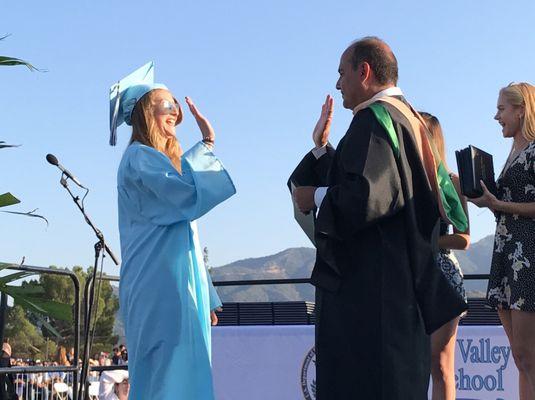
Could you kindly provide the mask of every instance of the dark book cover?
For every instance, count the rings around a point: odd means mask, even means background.
[[[496,194],[496,187],[492,155],[474,146],[471,145],[464,149],[456,151],[456,156],[461,190],[464,195],[470,198],[476,198],[481,196],[483,192],[480,182],[481,179],[485,184],[491,193]]]

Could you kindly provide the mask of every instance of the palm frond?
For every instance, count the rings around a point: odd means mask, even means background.
[[[35,272],[23,271],[22,272],[18,272],[14,273],[4,276],[0,277],[0,291],[3,291],[4,289],[3,285],[5,285],[14,281],[25,278],[32,275],[35,275]]]
[[[0,149],[3,148],[18,147],[21,145],[12,145],[8,144],[4,141],[0,141]]]
[[[31,71],[42,71],[34,66],[28,62],[17,58],[6,56],[0,56],[0,66],[25,66]]]
[[[0,270],[7,269],[5,268],[15,267],[19,265],[12,263],[6,263],[0,262]]]
[[[48,228],[49,222],[44,216],[34,213],[39,209],[35,209],[28,212],[23,212],[9,211],[1,210],[0,212],[18,215],[21,215],[29,217],[39,218],[45,221]]]
[[[8,286],[8,289],[10,293],[10,295],[21,296],[32,296],[44,294],[45,292],[44,288],[42,286],[34,285],[28,285],[24,286]],[[0,286],[0,290],[2,289]]]
[[[54,301],[25,296],[12,295],[9,290],[8,286],[4,290],[7,294],[14,298],[16,304],[18,304],[25,308],[40,314],[52,317],[53,318],[68,322],[72,321],[72,308],[67,304],[61,303]]]
[[[11,193],[7,192],[8,193],[1,194],[0,197],[0,207],[4,207],[20,203],[20,200],[15,197]]]

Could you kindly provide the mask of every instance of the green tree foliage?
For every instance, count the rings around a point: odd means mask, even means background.
[[[101,282],[100,292],[98,300],[98,305],[96,313],[96,319],[94,316],[94,321],[96,324],[93,346],[91,353],[92,354],[102,351],[110,352],[114,344],[117,344],[118,337],[112,333],[115,323],[116,315],[119,308],[119,302],[117,296],[114,294],[112,286],[109,281],[103,280]],[[92,275],[92,268],[89,268],[87,274]],[[95,289],[95,297],[98,293],[98,286]]]
[[[73,316],[75,295],[72,279],[66,276],[46,274],[41,274],[38,279],[23,282],[21,286],[26,292],[38,291],[41,297],[50,302],[68,304],[72,310],[70,319],[55,318],[52,314],[44,318],[25,308],[21,308],[15,299],[15,307],[11,307],[8,312],[5,336],[16,349],[14,355],[36,356],[45,358],[46,352],[46,345],[48,341],[48,353],[53,355],[56,345],[61,345],[68,348],[74,345],[74,320]],[[101,351],[109,352],[119,339],[113,333],[115,317],[119,307],[118,300],[109,281],[102,281],[96,314],[96,323],[94,343],[91,354]],[[80,281],[80,298],[83,302],[83,291],[88,274],[92,274],[91,267],[85,272],[82,267],[77,266],[72,269]],[[81,328],[84,323],[81,309]],[[58,268],[54,266],[50,268]]]
[[[44,357],[43,348],[45,341],[38,328],[29,321],[27,317],[27,313],[21,306],[15,306],[8,309],[6,321],[5,334],[6,338],[8,338],[11,345],[13,354],[18,357],[31,358]]]
[[[30,322],[27,312],[21,306],[15,306],[8,309],[7,319],[5,330],[5,334],[11,344],[13,355],[20,358],[47,359],[53,359],[57,349],[57,344],[52,340],[44,338],[39,328]]]

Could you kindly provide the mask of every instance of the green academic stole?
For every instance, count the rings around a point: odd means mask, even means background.
[[[428,176],[432,185],[436,182],[436,186],[438,190],[439,197],[439,206],[444,215],[445,219],[453,224],[458,231],[462,232],[466,232],[468,228],[468,220],[463,208],[461,201],[447,170],[439,156],[433,143],[429,140],[427,140],[433,154],[435,169],[434,177]],[[386,130],[396,158],[400,156],[399,140],[390,114],[386,107],[380,103],[383,99],[378,100],[380,101],[367,105],[371,110],[382,127]],[[396,99],[388,98],[388,103],[393,107],[398,106],[397,102],[404,104],[400,101]],[[415,138],[420,151],[421,151],[421,143]],[[407,110],[397,110],[403,113]],[[418,119],[418,121],[425,126],[422,121]],[[411,132],[414,138],[415,133]],[[391,99],[396,101],[392,103]],[[431,182],[433,178],[435,182]]]

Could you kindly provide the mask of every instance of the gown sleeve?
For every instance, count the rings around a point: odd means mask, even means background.
[[[234,185],[228,173],[221,163],[204,143],[200,142],[182,156],[182,176],[175,168],[167,156],[148,146],[139,145],[131,156],[131,166],[135,182],[142,194],[139,206],[140,213],[154,223],[160,225],[167,225],[183,221],[192,221],[199,218],[210,210],[236,193]]]
[[[401,210],[404,204],[401,182],[393,150],[386,133],[368,108],[359,112],[354,118],[342,142],[338,158],[332,161],[338,163],[340,174],[336,185],[329,186],[319,211],[316,228],[316,232],[340,239],[352,236],[359,231],[385,218],[392,216]]]
[[[335,151],[330,144],[325,147],[325,153],[318,157],[315,156],[313,151],[308,152],[300,162],[292,173],[287,183],[288,188],[291,190],[292,183],[296,186],[307,186],[322,187],[327,186],[328,173],[333,159]]]

